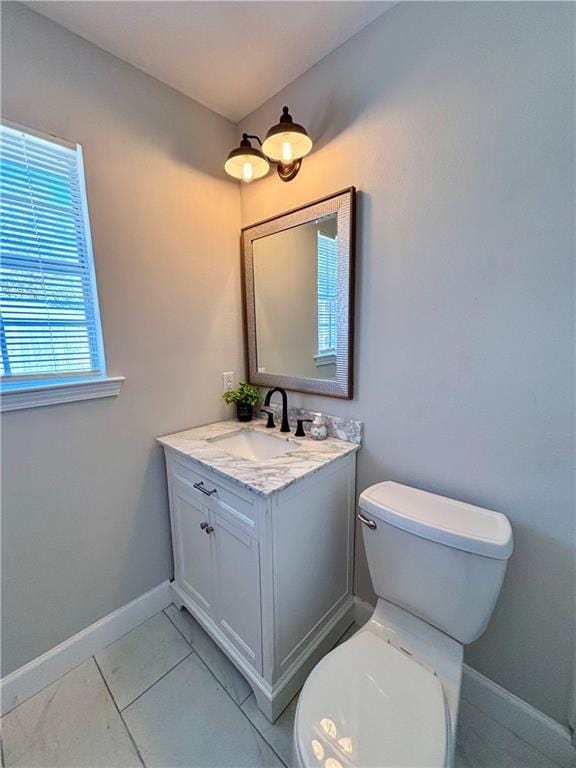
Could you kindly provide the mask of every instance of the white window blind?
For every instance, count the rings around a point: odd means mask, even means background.
[[[317,318],[318,332],[318,355],[324,355],[334,354],[336,350],[337,328],[337,283],[338,261],[338,239],[318,232],[317,299],[318,314]]]
[[[35,380],[99,378],[106,376],[88,219],[81,147],[67,145],[1,124],[0,134],[0,352],[3,390]]]

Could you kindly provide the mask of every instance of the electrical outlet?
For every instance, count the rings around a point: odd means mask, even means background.
[[[233,371],[227,372],[222,373],[223,389],[224,392],[232,391],[234,388],[234,372]]]

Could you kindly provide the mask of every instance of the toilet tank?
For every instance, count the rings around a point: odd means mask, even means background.
[[[511,525],[505,515],[393,482],[383,482],[366,489],[360,496],[360,519],[364,516],[363,535],[373,587],[377,595],[401,607],[431,624],[463,644],[471,643],[484,632],[497,600],[513,545]]]

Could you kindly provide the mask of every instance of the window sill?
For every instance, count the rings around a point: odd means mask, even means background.
[[[50,383],[23,385],[1,390],[0,407],[1,412],[66,403],[99,398],[117,396],[122,388],[125,377],[111,377],[99,379],[66,381]]]
[[[329,365],[335,365],[337,361],[335,353],[329,352],[327,353],[320,353],[314,356],[315,363],[317,367]]]

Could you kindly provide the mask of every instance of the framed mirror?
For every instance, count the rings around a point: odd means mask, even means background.
[[[249,383],[266,387],[279,386],[294,391],[351,399],[353,388],[354,290],[355,248],[355,187],[350,188],[275,217],[244,228],[242,232],[242,262],[248,377]]]

